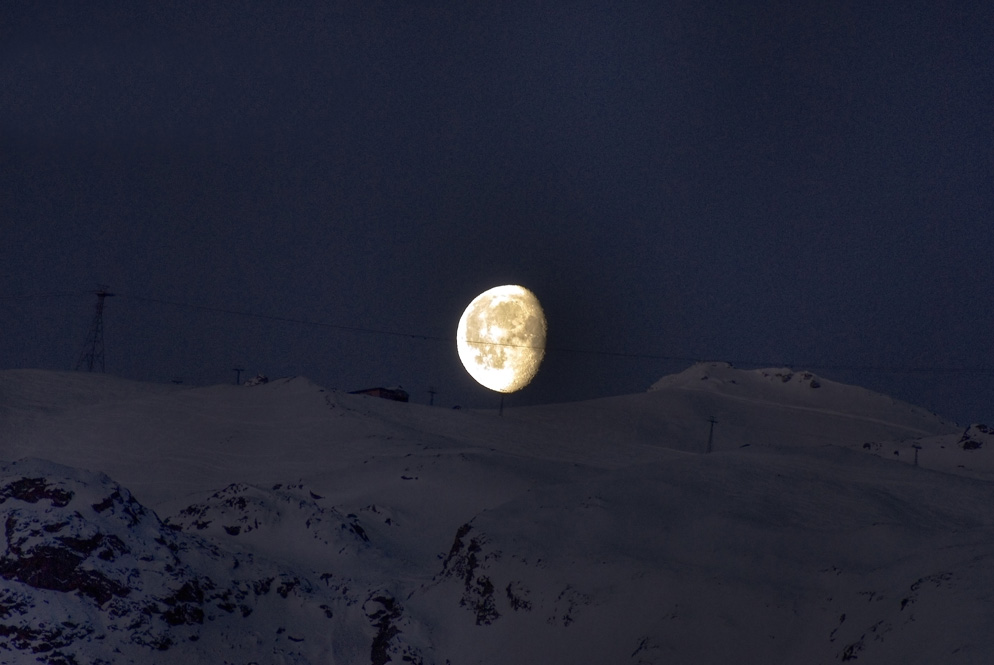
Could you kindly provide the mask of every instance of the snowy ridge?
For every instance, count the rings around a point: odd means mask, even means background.
[[[650,387],[650,391],[703,391],[749,402],[774,404],[784,407],[840,415],[896,425],[909,429],[928,429],[940,424],[953,425],[936,415],[921,408],[860,387],[843,384],[820,377],[809,371],[797,371],[787,368],[772,368],[752,370],[738,370],[726,362],[697,363],[679,374],[664,377]]]
[[[480,662],[501,662],[503,645],[526,634],[554,662],[752,662],[843,662],[864,651],[876,662],[944,662],[948,651],[977,643],[992,578],[988,571],[994,552],[988,541],[994,510],[982,503],[987,486],[962,480],[924,499],[908,467],[882,461],[861,467],[859,454],[827,449],[813,454],[742,452],[623,470],[574,486],[551,487],[485,514],[459,529],[438,576],[415,606],[435,616],[429,623],[489,626],[472,648],[487,654]],[[619,660],[623,646],[634,653],[640,645],[655,645],[629,661]],[[944,625],[942,638],[923,630],[923,620]],[[969,625],[944,627],[948,613],[963,616]],[[961,662],[981,662],[975,653]]]
[[[635,443],[691,452],[704,452],[709,438],[709,418],[717,419],[713,438],[714,450],[726,450],[745,446],[797,446],[860,445],[867,441],[899,441],[960,431],[960,427],[926,410],[862,388],[836,383],[807,372],[794,372],[786,369],[738,370],[725,363],[699,363],[678,374],[659,379],[647,393],[572,403],[516,409],[512,417],[552,436],[565,437],[572,442],[592,439],[619,447],[618,453]],[[633,451],[635,460],[645,452]]]
[[[320,571],[332,566],[339,575],[344,567],[354,568],[353,561],[370,548],[369,537],[356,514],[345,515],[317,494],[298,482],[263,488],[237,483],[211,494],[205,501],[188,506],[164,521],[169,526],[230,543],[237,542],[241,547],[296,566],[308,566]],[[363,512],[377,511],[374,505]],[[390,517],[384,517],[385,524],[391,524]]]
[[[0,523],[7,524],[0,550],[0,661],[16,663],[438,663],[632,663],[988,663],[994,656],[994,617],[987,610],[994,593],[994,517],[986,466],[994,435],[988,426],[956,427],[931,413],[864,390],[794,373],[746,372],[715,364],[665,378],[646,394],[496,412],[452,411],[328,391],[303,379],[281,379],[257,386],[135,390],[102,376],[87,390],[80,375],[33,373],[30,400],[0,371],[3,454],[48,456],[0,465]],[[702,454],[710,415],[717,418],[714,453]],[[948,453],[948,470],[931,463]],[[45,381],[57,398],[45,403]],[[916,444],[921,464],[909,463]]]
[[[862,444],[861,450],[886,458],[940,471],[973,477],[990,479],[994,478],[994,428],[976,422],[958,433],[925,437],[899,441],[869,441]]]

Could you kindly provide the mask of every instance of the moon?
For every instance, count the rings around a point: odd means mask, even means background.
[[[544,313],[536,296],[526,288],[515,285],[505,285],[492,288],[479,295],[467,306],[458,323],[456,339],[459,357],[467,371],[477,382],[492,390],[503,393],[515,392],[529,384],[536,374],[544,357],[547,327]]]

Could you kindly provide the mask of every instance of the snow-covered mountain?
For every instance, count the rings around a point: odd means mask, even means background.
[[[342,629],[329,630],[337,615],[361,615],[356,606],[366,599],[351,595],[330,577],[303,577],[291,568],[210,541],[166,524],[107,476],[34,459],[0,465],[0,505],[4,519],[0,575],[6,581],[0,599],[2,610],[2,662],[90,663],[145,662],[325,662],[329,653],[348,654],[356,644],[369,640],[361,631],[362,621],[336,620]],[[355,534],[343,533],[346,541]]]
[[[982,425],[963,428],[921,408],[805,373],[779,369],[744,371],[712,362],[660,380],[647,393],[577,403],[488,411],[441,409],[325,390],[299,377],[253,386],[184,387],[141,384],[99,375],[22,370],[0,371],[0,579],[0,662],[23,663],[606,663],[906,663],[989,663],[993,658],[994,506],[990,500],[994,433]],[[713,418],[712,453],[705,454]]]

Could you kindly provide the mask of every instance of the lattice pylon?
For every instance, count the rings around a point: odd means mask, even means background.
[[[101,373],[105,371],[103,331],[103,314],[105,298],[114,296],[114,294],[107,291],[106,287],[101,286],[95,293],[97,297],[94,316],[86,343],[75,368],[78,371],[82,369],[93,372],[95,365]]]

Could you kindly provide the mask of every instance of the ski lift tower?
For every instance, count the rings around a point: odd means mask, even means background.
[[[106,286],[99,286],[96,292],[97,300],[95,311],[87,341],[75,368],[78,372],[85,367],[86,371],[93,372],[96,364],[100,372],[105,372],[103,332],[103,316],[104,302],[107,297],[111,297],[116,294],[108,292]]]
[[[718,421],[712,415],[708,421],[710,423],[709,436],[707,445],[706,454],[711,454],[713,447],[713,437],[714,425],[718,423]]]

